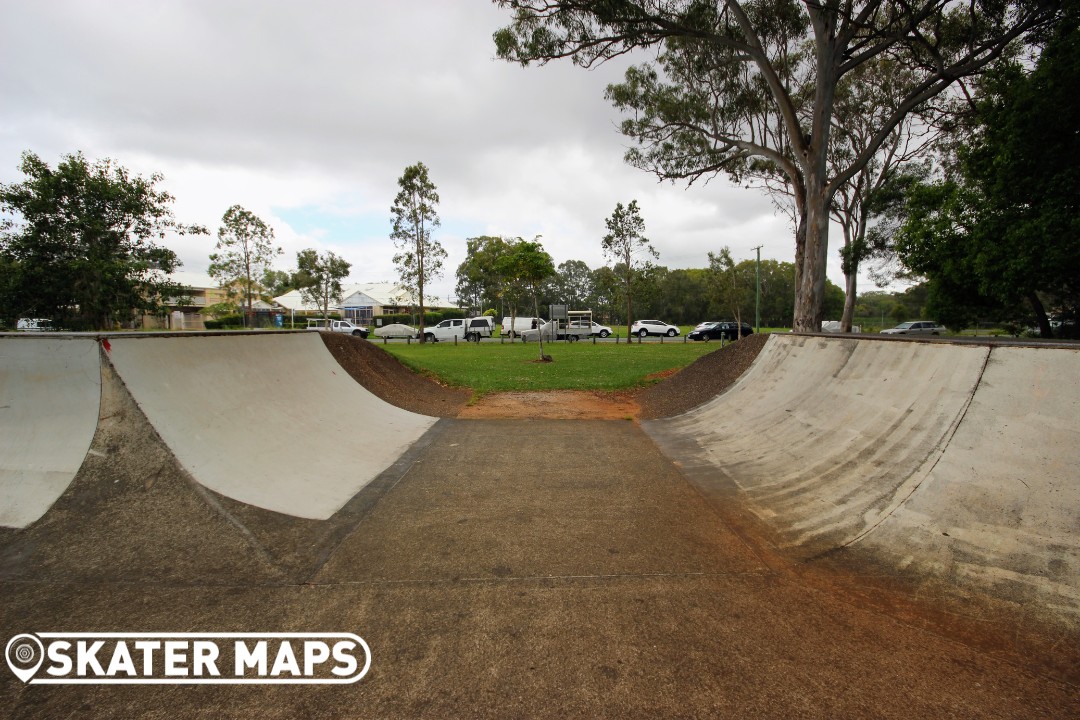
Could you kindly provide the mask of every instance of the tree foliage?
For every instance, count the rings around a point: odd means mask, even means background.
[[[316,249],[305,249],[297,253],[298,276],[301,284],[300,289],[303,300],[307,303],[318,306],[325,320],[329,318],[329,309],[332,303],[340,303],[342,299],[342,280],[348,277],[352,264],[330,251],[320,254]]]
[[[604,258],[616,265],[615,269],[621,280],[625,300],[627,334],[629,338],[633,317],[632,308],[635,280],[648,270],[651,265],[649,257],[658,258],[658,254],[645,235],[645,224],[640,215],[637,201],[633,200],[626,206],[618,202],[611,216],[605,221],[608,231],[601,242]]]
[[[641,49],[651,49],[653,60],[627,70],[624,83],[609,87],[608,98],[627,115],[621,130],[637,144],[627,152],[627,161],[664,179],[693,181],[725,173],[740,182],[750,173],[781,174],[792,187],[796,205],[796,330],[816,330],[824,312],[829,221],[834,194],[864,167],[905,118],[963,78],[977,72],[1000,57],[1014,40],[1055,20],[1056,2],[977,0],[966,5],[943,0],[803,0],[638,2],[631,0],[495,0],[515,12],[512,24],[494,34],[499,57],[524,64],[568,58],[585,67]],[[897,89],[864,147],[844,165],[830,167],[839,86],[862,66],[887,57],[911,73]]]
[[[245,311],[245,327],[253,315],[253,303],[263,289],[259,281],[263,277],[275,258],[282,253],[281,248],[273,245],[274,235],[273,229],[255,214],[238,205],[233,205],[224,214],[217,235],[216,252],[211,254],[208,274],[218,282],[231,300],[238,300]]]
[[[504,238],[493,236],[481,236],[466,239],[466,258],[458,267],[456,273],[456,295],[478,311],[488,308],[498,308],[500,315],[506,314],[504,303],[506,299],[506,280],[498,268],[500,258],[509,250],[509,242]]]
[[[447,253],[440,243],[432,237],[432,231],[441,225],[437,212],[439,198],[435,184],[430,180],[428,169],[422,162],[406,167],[398,181],[399,191],[395,198],[391,209],[392,221],[392,231],[390,235],[398,251],[393,259],[398,271],[400,284],[419,300],[419,337],[424,343],[424,287],[432,280],[440,277]]]
[[[1052,334],[1044,297],[1070,315],[1080,306],[1080,154],[1080,105],[1075,101],[1080,91],[1080,24],[1073,13],[1055,31],[1032,70],[1016,62],[991,73],[982,84],[970,122],[962,123],[943,178],[911,187],[905,197],[903,224],[898,228],[897,248],[907,269],[930,279],[933,306],[954,322],[985,314],[994,305],[1005,307],[1027,300],[1045,337]]]
[[[729,250],[725,245],[718,253],[709,252],[709,280],[716,304],[732,314],[741,334],[742,309],[748,305],[753,306],[755,287],[752,283],[753,279],[744,272],[739,272]]]
[[[508,286],[514,294],[530,294],[533,301],[534,317],[539,317],[539,294],[542,283],[556,272],[552,258],[543,248],[538,237],[532,241],[519,240],[509,244],[506,252],[501,255],[496,265],[496,269],[506,280]],[[544,359],[542,338],[539,339],[540,357]]]
[[[111,330],[115,324],[134,320],[141,313],[162,313],[166,301],[184,298],[186,290],[167,276],[182,265],[173,251],[157,243],[171,234],[206,234],[201,226],[180,224],[174,219],[171,207],[174,197],[154,186],[163,179],[156,173],[147,178],[131,175],[128,170],[108,159],[91,163],[80,153],[65,156],[54,169],[34,153],[25,152],[19,168],[26,177],[22,182],[0,185],[0,207],[5,212],[0,225],[0,318],[13,325],[18,316],[50,318],[61,328]]]

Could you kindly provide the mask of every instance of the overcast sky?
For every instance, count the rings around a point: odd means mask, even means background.
[[[585,71],[565,61],[527,69],[494,59],[492,35],[510,16],[484,0],[237,2],[225,0],[0,0],[0,183],[20,180],[19,155],[29,149],[54,166],[63,155],[81,150],[91,160],[109,157],[138,174],[162,173],[179,221],[203,224],[215,233],[228,206],[239,204],[269,222],[284,253],[275,266],[294,269],[296,251],[310,247],[337,252],[352,263],[352,281],[395,281],[389,211],[404,167],[424,161],[439,192],[442,227],[434,234],[450,254],[433,291],[444,299],[453,292],[455,267],[464,259],[466,238],[487,234],[531,238],[538,235],[557,264],[575,258],[595,268],[604,264],[599,244],[616,203],[636,199],[661,263],[671,268],[705,267],[708,252],[728,245],[736,259],[752,258],[754,246],[763,245],[762,258],[794,259],[791,225],[761,192],[739,188],[720,177],[703,186],[659,184],[653,176],[622,163],[628,140],[616,131],[620,116],[602,97],[607,84],[620,80],[625,66]],[[205,273],[215,236],[170,239],[187,272]],[[835,228],[831,240],[829,278],[842,286]]]

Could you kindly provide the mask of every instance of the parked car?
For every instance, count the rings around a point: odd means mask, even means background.
[[[935,322],[929,321],[911,321],[902,323],[896,327],[882,330],[880,334],[914,334],[937,335],[945,333],[946,329]]]
[[[52,332],[56,331],[50,319],[24,318],[18,318],[16,326],[16,330],[26,332]]]
[[[841,333],[842,324],[840,321],[822,321],[821,332],[826,333]],[[861,333],[861,327],[857,325],[852,325],[851,332],[854,333]]]
[[[307,329],[313,331],[319,331],[341,333],[349,334],[363,338],[367,338],[369,333],[368,328],[364,326],[354,324],[348,320],[331,320],[327,321],[323,319],[309,319]]]
[[[522,342],[535,342],[542,338],[546,341],[563,340],[574,342],[590,335],[590,327],[582,323],[572,323],[568,325],[563,321],[550,321],[545,323],[541,323],[538,328],[522,331],[520,335]]]
[[[385,338],[410,338],[414,339],[418,338],[418,330],[410,326],[399,323],[393,323],[375,329],[374,333],[376,337]]]
[[[604,326],[594,321],[593,321],[589,327],[590,332],[587,335],[591,337],[594,336],[602,338],[606,338],[613,334],[612,328],[608,326]],[[570,328],[578,328],[584,326],[579,322],[570,322]]]
[[[687,335],[688,339],[696,341],[705,341],[718,339],[735,340],[739,338],[739,324],[732,321],[720,321],[718,322],[707,322],[699,324],[696,328]],[[748,323],[742,322],[741,327],[741,336],[747,336],[753,334],[753,329]]]
[[[680,335],[680,330],[676,326],[657,320],[638,320],[633,323],[630,331],[632,335],[637,335],[642,338],[651,335],[674,337]]]
[[[444,320],[436,325],[425,329],[425,337],[428,342],[436,342],[442,340],[452,340],[456,338],[478,342],[483,337],[492,337],[493,320],[487,316],[468,319],[450,319]]]

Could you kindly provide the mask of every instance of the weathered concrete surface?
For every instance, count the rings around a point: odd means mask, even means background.
[[[710,403],[679,417],[644,424],[649,433],[705,491],[749,507],[786,555],[806,560],[844,550],[893,574],[902,571],[917,580],[932,576],[966,592],[1031,606],[1024,609],[1075,629],[1080,626],[1080,482],[1080,349],[1007,347],[773,335],[754,367],[733,387]]]
[[[435,419],[407,412],[383,402],[352,380],[332,358],[316,333],[235,336],[141,337],[111,338],[110,361],[151,423],[184,468],[203,486],[226,496],[257,507],[304,518],[323,520],[333,515],[368,482],[393,463],[434,424]]]
[[[941,455],[911,489],[910,496],[900,496],[858,542],[868,551],[910,573],[940,574],[963,585],[989,589],[992,595],[1031,609],[1043,607],[1048,615],[1065,617],[1080,625],[1080,350],[999,347],[993,349],[969,407]]]
[[[762,401],[731,404],[761,441],[754,445],[732,424],[698,465],[672,463],[636,424],[623,421],[438,421],[376,473],[321,482],[361,487],[324,520],[267,509],[211,491],[173,455],[172,443],[144,416],[175,363],[180,377],[248,361],[221,371],[236,387],[190,406],[180,390],[167,387],[169,413],[201,413],[207,405],[238,423],[287,409],[278,380],[242,369],[273,363],[284,335],[230,337],[251,347],[214,353],[214,338],[178,338],[189,350],[160,338],[111,338],[111,353],[142,364],[126,387],[109,363],[100,369],[101,417],[86,462],[49,511],[25,528],[0,531],[0,640],[24,632],[355,632],[372,646],[372,672],[356,685],[325,687],[26,686],[0,666],[0,717],[678,717],[1073,718],[1080,707],[1080,661],[1075,634],[1047,638],[1031,626],[1003,625],[955,614],[953,606],[879,588],[906,573],[935,574],[946,586],[989,587],[1006,579],[1016,604],[1065,599],[1074,573],[1075,522],[1061,510],[1075,499],[1075,423],[1075,356],[1039,355],[1039,361],[983,347],[970,352],[924,351],[926,344],[831,340],[783,339],[720,403],[758,388],[748,380],[767,366]],[[763,476],[758,496],[726,477],[726,442],[747,443],[740,471],[771,461],[780,481],[820,506],[845,503],[845,512],[828,516],[821,531],[784,522],[804,509]],[[820,424],[843,446],[820,449],[841,466],[828,476],[850,485],[830,501],[828,483],[810,482],[814,443],[803,435]],[[239,496],[261,483],[279,433],[240,451]],[[285,345],[293,384],[326,374],[323,347]],[[940,434],[933,449],[880,453],[873,433],[898,432],[914,445]],[[861,488],[845,447],[862,447],[866,474],[887,488]],[[820,393],[842,377],[853,407],[845,411]],[[1016,477],[1031,485],[1035,471],[1014,454],[1038,459],[1044,483],[1019,496]],[[1023,579],[996,573],[1019,558],[1028,564]],[[910,380],[932,385],[904,401],[899,386]],[[1011,519],[988,531],[978,523],[993,512]],[[888,468],[904,468],[908,479],[895,481]],[[801,453],[784,465],[776,456],[785,451]]]
[[[85,457],[97,425],[100,388],[98,346],[94,339],[52,336],[0,337],[0,527],[23,528],[41,517],[70,484]]]
[[[845,596],[807,587],[799,578],[769,564],[727,525],[714,503],[701,495],[633,423],[622,421],[442,421],[435,437],[387,487],[367,486],[356,497],[377,493],[361,519],[323,560],[316,578],[304,583],[237,575],[226,584],[156,579],[0,582],[0,637],[28,631],[355,631],[370,644],[373,657],[371,673],[356,685],[324,687],[27,686],[0,673],[0,716],[17,718],[110,717],[366,718],[645,717],[829,718],[846,717],[1065,718],[1075,716],[1080,689],[1027,670],[1024,666],[873,613]],[[191,563],[219,567],[238,555],[233,534],[199,532]],[[74,552],[59,526],[45,541],[59,554]],[[585,442],[589,460],[550,466],[548,457],[568,457]],[[159,494],[162,512],[177,506],[175,497]]]

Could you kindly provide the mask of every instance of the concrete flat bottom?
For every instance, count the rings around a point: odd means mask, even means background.
[[[9,675],[0,680],[0,716],[50,719],[82,708],[99,716],[152,717],[559,717],[737,717],[754,718],[1069,717],[1080,702],[1080,691],[979,651],[868,611],[848,599],[814,590],[766,562],[648,441],[637,425],[623,421],[442,421],[434,440],[382,487],[378,482],[361,492],[378,494],[303,584],[278,578],[77,583],[22,581],[0,582],[0,633],[50,630],[356,632],[370,644],[373,658],[371,673],[356,685],[328,687],[122,687],[24,686]],[[223,541],[243,534],[226,530],[201,538],[194,550],[205,564],[237,550]],[[569,457],[573,449],[586,450],[584,459],[552,467],[545,457]],[[254,537],[270,516],[246,520]],[[58,554],[79,538],[52,538]]]

